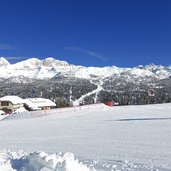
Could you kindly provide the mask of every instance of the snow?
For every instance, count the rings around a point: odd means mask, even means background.
[[[61,113],[63,117],[67,117],[68,116],[70,112],[83,112],[87,111],[91,112],[89,111],[104,110],[109,110],[112,108],[104,104],[94,104],[92,105],[88,105],[72,107],[62,108],[53,109],[49,110],[33,111],[22,113],[24,112],[21,112],[16,115],[8,115],[8,117],[4,119],[7,120],[18,120],[25,119],[38,118],[44,116],[54,115],[59,114],[60,117]]]
[[[49,99],[41,98],[33,98],[23,99],[17,96],[5,96],[1,98],[0,97],[0,101],[9,101],[14,104],[27,104],[29,108],[34,109],[42,109],[39,107],[43,107],[45,106],[50,107],[54,107],[57,105],[54,102]],[[20,113],[28,111],[23,107],[22,107],[18,109],[13,113]]]
[[[5,96],[1,98],[0,97],[0,101],[9,101],[13,103],[14,104],[22,104],[23,103],[23,99],[17,96]]]
[[[155,74],[154,73],[147,70],[140,69],[138,68],[133,68],[135,69],[130,69],[130,73],[133,75],[138,76],[153,76],[154,78]]]
[[[30,79],[20,75],[18,76],[13,76],[9,78],[4,79],[6,78],[3,79],[3,83],[9,84],[12,83],[23,83],[21,84],[31,83],[35,80],[34,79]]]
[[[28,78],[43,79],[47,78],[51,78],[60,73],[64,75],[74,76],[80,78],[92,79],[94,77],[104,78],[105,77],[109,77],[115,74],[115,75],[120,76],[121,74],[125,74],[137,77],[142,77],[149,76],[156,77],[160,79],[167,78],[171,75],[171,71],[169,67],[160,66],[152,64],[140,68],[140,66],[132,68],[120,68],[115,66],[105,67],[88,67],[71,65],[69,64],[65,61],[61,61],[51,57],[42,60],[35,58],[28,59],[14,64],[10,64],[6,59],[1,57],[0,60],[0,77],[3,78],[16,77],[21,75]]]
[[[5,115],[5,112],[1,110],[0,111],[0,120],[4,119],[7,115]]]
[[[167,104],[134,106],[122,106],[108,107],[102,104],[77,107],[58,109],[43,111],[29,112],[12,115],[10,115],[0,122],[0,135],[1,139],[0,144],[0,170],[5,171],[45,171],[87,171],[91,170],[104,171],[128,170],[133,171],[151,171],[158,170],[167,171],[171,170],[171,145],[170,147],[171,139],[170,135],[171,131],[171,104]]]
[[[0,57],[0,66],[6,66],[10,64],[4,57]]]
[[[5,112],[1,110],[0,111],[0,115],[4,114]]]
[[[56,105],[54,102],[49,99],[41,98],[27,98],[29,99],[25,99],[24,102],[25,103],[31,108],[37,108],[45,106],[51,107],[55,107]]]
[[[116,67],[101,67],[103,68],[95,67],[82,67],[78,68],[75,72],[75,76],[79,78],[87,78],[87,79],[91,78],[92,74],[93,75],[100,77],[107,77],[117,72],[118,73],[120,69]]]
[[[39,152],[27,153],[20,151],[16,153],[17,152],[11,151],[2,151],[4,152],[0,152],[1,159],[0,162],[0,170],[7,171],[14,171],[18,170],[29,171],[40,171],[38,170],[45,171],[95,171],[94,169],[88,168],[88,167],[77,160],[72,153],[66,153],[64,154],[60,153],[52,154],[48,154],[44,152]],[[8,161],[5,160],[8,159]]]
[[[69,64],[65,61],[63,61],[57,60],[52,57],[49,57],[43,60],[43,65],[46,66],[54,67],[59,66],[69,66]]]
[[[26,112],[28,111],[23,107],[21,107],[19,108],[12,113],[14,114]]]
[[[96,93],[96,94],[102,90],[104,89],[102,88],[101,84],[99,84],[101,85],[97,84],[97,89],[93,90],[94,91],[88,92],[88,93],[83,95],[78,99],[72,102],[73,104],[73,106],[79,106],[81,102],[83,102],[84,99],[89,96]],[[95,98],[95,100],[96,100],[96,99]]]

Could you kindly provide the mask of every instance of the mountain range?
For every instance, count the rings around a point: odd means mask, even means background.
[[[113,101],[122,105],[135,104],[162,103],[171,101],[171,66],[156,65],[152,64],[144,66],[140,65],[132,68],[122,68],[114,66],[100,67],[89,67],[72,65],[65,61],[61,61],[51,57],[42,60],[35,58],[28,59],[11,65],[5,58],[1,57],[0,60],[0,96],[9,95],[18,95],[22,97],[46,97],[54,100],[57,104],[57,106],[65,106],[85,104],[102,102]]]
[[[169,78],[171,75],[171,66],[166,67],[161,65],[156,65],[152,64],[145,66],[140,65],[136,67],[132,68],[120,68],[115,66],[107,67],[88,67],[72,65],[64,61],[57,60],[51,57],[41,60],[34,58],[29,59],[14,64],[10,64],[5,58],[1,57],[0,60],[0,70],[2,74],[0,74],[1,79],[2,78],[8,78],[12,76],[19,76],[21,75],[28,78],[41,79],[51,78],[58,74],[68,76],[81,78],[92,79],[95,77],[103,78],[108,77],[113,75],[118,76],[125,74],[123,75],[130,75],[134,77],[144,77],[149,76],[154,77],[160,79]]]

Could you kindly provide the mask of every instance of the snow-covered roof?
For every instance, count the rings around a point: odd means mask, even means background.
[[[17,96],[5,96],[1,98],[0,97],[0,101],[9,101],[13,104],[20,104],[24,103],[24,100],[21,98]]]
[[[29,99],[25,99],[24,102],[25,103],[31,108],[41,107],[46,106],[51,107],[55,107],[56,105],[54,102],[49,99],[41,98],[27,98]]]

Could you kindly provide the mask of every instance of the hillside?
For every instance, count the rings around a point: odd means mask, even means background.
[[[171,171],[171,145],[170,147],[171,138],[170,134],[171,128],[171,103],[167,104],[148,105],[134,106],[123,106],[107,107],[102,104],[82,106],[81,107],[57,109],[19,114],[15,115],[11,115],[0,122],[0,135],[1,139],[0,144],[0,170],[3,171],[84,171],[142,171]]]
[[[113,100],[121,105],[136,104],[143,104],[156,103],[171,102],[171,66],[167,67],[153,64],[145,66],[139,66],[132,68],[120,68],[115,66],[98,68],[100,67],[88,67],[71,65],[65,61],[57,60],[53,58],[48,58],[41,60],[34,58],[19,62],[11,65],[5,58],[1,57],[0,60],[0,96],[9,95],[18,95],[24,98],[29,97],[43,97],[53,99],[57,104],[57,106],[69,106],[81,104],[88,104],[104,102]]]

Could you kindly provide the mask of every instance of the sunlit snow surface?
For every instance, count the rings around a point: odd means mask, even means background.
[[[117,171],[115,170],[155,171],[160,170],[167,171],[171,170],[171,104],[150,105],[142,106],[108,107],[100,104],[98,105],[94,105],[79,107],[52,110],[46,111],[18,114],[9,116],[0,121],[0,171],[80,171]]]
[[[160,79],[169,78],[171,75],[171,71],[170,67],[166,67],[158,65],[151,64],[144,67],[140,66],[132,68],[120,68],[115,66],[107,67],[88,67],[72,65],[69,64],[65,61],[61,61],[51,57],[41,60],[36,58],[32,58],[22,61],[18,62],[14,64],[10,64],[5,58],[1,57],[0,58],[0,78],[8,78],[13,77],[12,80],[16,82],[23,82],[23,80],[19,77],[23,76],[27,78],[41,79],[50,78],[54,77],[57,74],[61,74],[64,76],[69,76],[75,77],[73,76],[80,78],[93,79],[94,76],[100,78],[109,77],[113,75],[114,74],[118,76],[122,75],[123,74],[128,76],[139,77],[146,77],[148,76]]]

